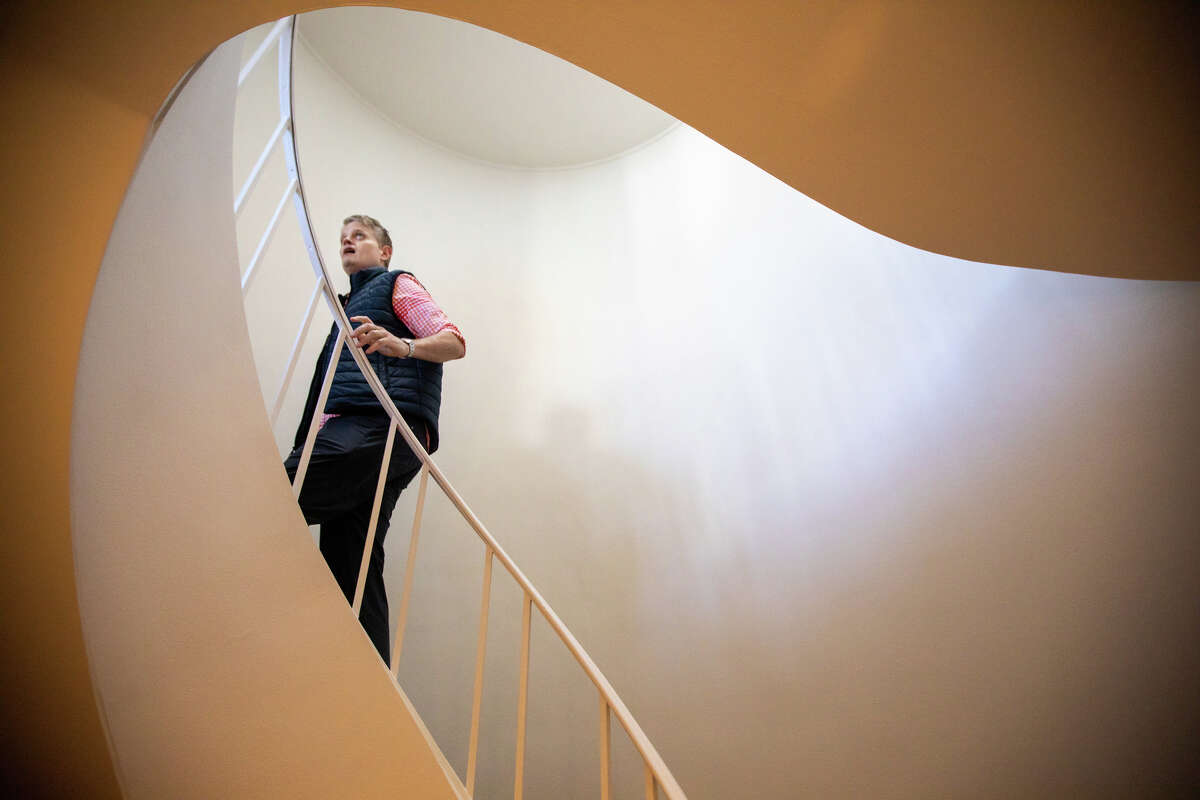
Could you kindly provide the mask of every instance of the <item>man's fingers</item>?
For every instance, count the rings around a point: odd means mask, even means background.
[[[389,337],[389,333],[384,328],[375,326],[368,322],[353,330],[350,335],[356,345],[364,348],[366,353],[370,354],[379,350],[385,340]]]
[[[357,322],[361,323],[350,332],[350,337],[357,342],[357,338],[365,334],[367,330],[368,326],[372,325],[370,318],[365,316],[354,316],[349,318],[351,322]]]
[[[376,325],[366,316],[352,316],[350,321],[361,323],[351,331],[350,337],[356,345],[363,347],[366,353],[371,354],[381,349],[389,335],[386,329]]]
[[[368,317],[352,317],[351,321],[364,321],[359,326],[353,329],[350,333],[350,338],[357,344],[362,345],[361,340],[369,335],[373,330],[383,330],[375,327]]]

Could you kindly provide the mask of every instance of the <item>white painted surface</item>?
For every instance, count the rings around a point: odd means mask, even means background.
[[[361,98],[399,125],[433,143],[470,158],[499,165],[532,169],[569,167],[613,158],[658,137],[677,123],[672,117],[616,86],[568,62],[493,31],[434,15],[381,8],[354,7],[314,12],[303,16],[300,31],[317,56],[344,78]]]

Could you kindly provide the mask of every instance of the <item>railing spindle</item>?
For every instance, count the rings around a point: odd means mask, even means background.
[[[323,283],[319,279],[315,285],[303,320],[292,347],[284,374],[273,404],[270,419],[272,429],[276,423],[292,378],[293,378],[301,350],[315,314]]]
[[[299,497],[306,474],[317,434],[320,428],[320,421],[325,407],[340,354],[346,338],[344,332],[339,332],[326,372],[325,376],[313,414],[293,483],[293,491],[295,498]]]
[[[237,84],[239,89],[253,70],[267,50],[273,45],[280,34],[288,25],[291,18],[287,17],[279,20],[240,71]]]
[[[531,598],[529,594],[524,593],[521,653],[520,680],[519,687],[515,776],[514,785],[514,800],[523,800],[523,786],[528,698],[528,683],[531,625]]]
[[[406,566],[402,596],[398,619],[396,638],[392,655],[391,672],[393,677],[398,677],[399,662],[402,650],[413,581],[418,540],[428,480],[428,466],[423,466],[420,473],[420,482]],[[393,428],[400,423],[394,417]]]
[[[393,680],[397,677],[412,588],[416,551],[428,479],[432,478],[487,548],[468,769],[470,792],[474,788],[491,572],[497,559],[522,589],[524,601],[514,795],[521,800],[523,793],[532,609],[534,605],[598,690],[602,706],[602,798],[608,800],[611,793],[611,720],[614,716],[644,760],[647,798],[655,800],[659,786],[668,800],[684,800],[685,796],[667,767],[610,683],[550,606],[463,500],[408,426],[360,348],[352,347],[351,353],[368,386],[392,420],[389,448],[397,432],[422,463],[421,477],[391,666]],[[271,138],[282,137],[284,156],[291,182],[260,241],[242,282],[244,295],[289,196],[293,200],[305,246],[321,287],[310,302],[309,316],[293,350],[300,348],[318,294],[324,294],[339,334],[292,486],[297,498],[300,493],[339,355],[353,325],[349,322],[318,249],[307,204],[297,154],[292,92],[294,17],[280,21],[240,73],[239,85],[281,32],[288,31],[279,41],[279,97],[281,122]],[[271,416],[276,416],[295,364],[290,364]],[[236,202],[239,209],[255,179],[253,174]],[[359,586],[356,590],[356,607],[361,601],[361,569]],[[273,146],[269,143],[259,160],[263,162]],[[377,520],[376,510],[372,513],[371,536]],[[446,766],[448,777],[454,773]]]
[[[600,749],[601,771],[601,800],[610,800],[611,796],[611,726],[610,722],[611,714],[609,704],[601,692],[599,697],[600,707]]]
[[[389,470],[396,430],[396,426],[394,422],[389,425],[388,435],[370,517],[352,605],[353,613],[357,617],[360,611],[368,569],[372,553],[373,545],[376,535],[379,512]]]
[[[477,655],[469,745],[468,763],[466,778],[467,795],[474,796],[478,748],[478,742],[487,635],[493,561],[493,551],[487,547],[485,559],[481,607],[477,649]]]
[[[292,179],[277,205],[269,223],[261,238],[245,274],[242,278],[242,286],[243,296],[247,293],[250,284],[265,251],[277,228],[279,220],[288,200],[294,195],[297,187],[297,179]]]
[[[234,214],[237,215],[240,211],[251,190],[256,183],[271,152],[279,140],[283,132],[290,123],[290,119],[284,116],[279,122],[244,183],[234,204]]]

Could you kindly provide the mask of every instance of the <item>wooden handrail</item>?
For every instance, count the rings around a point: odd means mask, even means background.
[[[532,608],[536,608],[597,689],[601,711],[601,798],[610,796],[610,720],[614,715],[644,761],[646,797],[654,800],[659,790],[667,800],[686,800],[685,794],[638,723],[602,672],[537,589],[477,517],[419,441],[387,393],[360,347],[350,342],[350,354],[380,404],[407,445],[422,463],[420,487],[391,667],[393,679],[397,678],[412,581],[412,573],[427,482],[430,476],[486,547],[485,567],[466,785],[468,794],[473,794],[476,771],[479,719],[493,561],[499,561],[524,593],[515,786],[517,800],[523,793],[526,713],[528,701],[529,646]],[[316,243],[298,160],[293,105],[292,77],[295,19],[281,21],[272,32],[273,37],[285,26],[289,29],[279,37],[279,98],[281,119],[290,121],[282,137],[290,182],[287,195],[292,196],[306,248],[324,298],[339,329],[338,343],[329,364],[293,488],[298,495],[340,349],[353,327],[340,301]],[[258,59],[268,46],[264,43],[254,57]],[[388,460],[386,455],[380,481],[386,472]],[[273,230],[279,210],[264,238]],[[389,449],[395,438],[389,435]],[[368,536],[367,553],[372,545]]]

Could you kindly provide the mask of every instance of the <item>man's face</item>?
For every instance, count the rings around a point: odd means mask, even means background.
[[[389,245],[381,247],[374,234],[369,227],[358,221],[352,221],[341,228],[341,254],[343,270],[349,275],[361,270],[384,265],[384,260],[390,258],[392,249]]]

